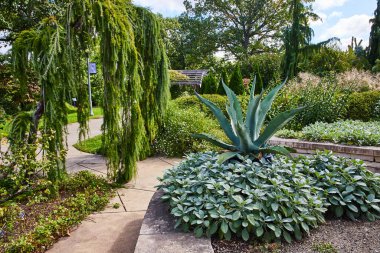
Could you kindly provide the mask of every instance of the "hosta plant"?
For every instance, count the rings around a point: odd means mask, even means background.
[[[271,90],[265,98],[263,98],[264,92],[263,90],[259,96],[254,94],[256,81],[253,81],[251,92],[245,119],[244,118],[241,105],[235,93],[223,83],[224,88],[228,98],[229,103],[226,108],[229,118],[228,120],[222,110],[213,103],[196,93],[196,95],[212,112],[218,121],[225,134],[230,140],[231,144],[222,141],[209,134],[195,134],[194,137],[200,138],[208,141],[222,148],[231,151],[219,155],[219,164],[240,154],[247,155],[253,155],[258,158],[268,153],[289,155],[292,150],[288,148],[280,146],[268,146],[267,143],[272,136],[292,119],[302,108],[294,109],[281,113],[271,120],[262,132],[262,129],[266,116],[279,90],[284,86],[285,82]]]
[[[290,159],[284,156],[276,156],[271,163],[253,161],[249,155],[240,160],[233,160],[223,164],[218,164],[218,154],[213,152],[189,154],[184,162],[166,172],[160,180],[159,188],[163,191],[163,199],[169,203],[171,211],[177,221],[176,226],[185,231],[193,230],[196,236],[211,236],[215,235],[229,240],[233,234],[245,240],[252,238],[269,241],[282,240],[290,242],[294,239],[300,240],[306,234],[323,222],[326,212],[330,211],[338,217],[345,216],[352,219],[374,220],[379,218],[380,184],[380,177],[368,171],[362,161],[336,157],[329,152],[319,153],[311,157],[302,156],[295,159]]]

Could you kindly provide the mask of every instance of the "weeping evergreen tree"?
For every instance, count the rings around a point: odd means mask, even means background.
[[[301,58],[305,58],[309,55],[336,40],[339,40],[336,38],[332,38],[317,44],[312,44],[311,42],[314,32],[309,25],[310,20],[319,20],[319,16],[312,12],[311,5],[306,5],[315,1],[313,0],[291,0],[290,7],[290,12],[292,16],[292,25],[284,30],[283,36],[285,52],[283,63],[283,76],[285,77],[292,78],[298,74],[298,65]]]
[[[377,8],[374,13],[374,17],[371,21],[372,25],[371,30],[369,41],[369,46],[368,59],[371,65],[375,65],[377,59],[380,59],[380,1],[378,0],[377,3]]]
[[[22,85],[26,85],[26,70],[30,65],[38,75],[41,88],[41,100],[30,122],[32,126],[29,136],[35,136],[38,130],[45,134],[46,159],[56,161],[55,169],[49,172],[50,178],[58,180],[65,171],[65,156],[66,152],[65,135],[67,120],[67,111],[65,101],[69,93],[78,95],[78,121],[80,125],[80,138],[85,137],[88,127],[89,107],[85,82],[86,64],[85,60],[89,52],[96,49],[95,42],[99,42],[104,86],[104,105],[103,140],[108,161],[108,175],[118,182],[130,181],[136,173],[136,162],[150,153],[150,143],[154,138],[166,108],[169,92],[168,64],[164,44],[160,36],[160,25],[156,16],[147,10],[132,5],[130,1],[120,0],[71,0],[60,15],[50,17],[33,29],[21,32],[13,45],[13,58],[16,75]],[[38,123],[43,115],[44,128],[38,129]]]

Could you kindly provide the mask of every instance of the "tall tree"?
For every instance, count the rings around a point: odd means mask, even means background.
[[[118,182],[130,181],[136,173],[136,161],[149,153],[150,143],[157,131],[158,124],[165,111],[169,90],[168,65],[164,44],[161,35],[161,28],[156,16],[146,9],[135,7],[130,1],[120,0],[68,0],[66,7],[59,15],[50,16],[33,28],[20,32],[12,45],[13,60],[16,76],[22,85],[25,85],[26,69],[31,65],[37,74],[41,91],[41,100],[30,123],[31,136],[35,135],[39,126],[38,122],[43,115],[44,125],[43,133],[48,135],[44,140],[44,148],[48,159],[56,165],[54,170],[49,171],[49,177],[54,181],[58,180],[65,171],[65,131],[67,120],[67,110],[64,102],[70,91],[75,90],[78,95],[78,120],[81,126],[81,132],[85,133],[88,120],[89,110],[86,97],[84,77],[87,68],[84,60],[90,51],[95,50],[94,40],[99,39],[104,91],[104,103],[103,140],[108,161],[108,175]]]
[[[221,49],[238,59],[243,59],[252,54],[265,51],[266,48],[278,42],[281,36],[281,30],[288,24],[289,16],[287,12],[288,0],[195,0],[185,0],[185,5],[188,13],[192,13],[195,15],[210,18],[210,22],[214,22],[217,27],[218,42]]]
[[[378,0],[377,3],[377,7],[374,13],[374,18],[370,20],[372,24],[371,31],[369,41],[369,48],[368,59],[371,65],[375,65],[377,59],[380,59],[380,0]]]

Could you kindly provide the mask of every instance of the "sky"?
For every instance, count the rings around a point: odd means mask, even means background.
[[[338,37],[341,41],[341,46],[344,50],[350,44],[352,36],[356,37],[359,42],[362,38],[363,40],[362,46],[367,46],[371,26],[368,20],[372,18],[377,4],[377,0],[316,0],[313,4],[313,10],[321,17],[321,21],[311,23],[315,33],[314,42],[320,42],[332,37]],[[178,15],[184,11],[183,0],[133,0],[134,3],[141,6],[148,7],[154,12],[159,13],[166,17],[172,17]]]

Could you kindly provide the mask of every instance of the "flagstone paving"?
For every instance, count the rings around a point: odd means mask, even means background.
[[[98,253],[109,252],[116,253],[121,252],[126,253],[130,253],[134,252],[141,225],[149,203],[155,191],[155,187],[158,183],[157,177],[161,176],[165,169],[169,168],[181,160],[177,158],[171,159],[160,157],[153,157],[137,163],[138,171],[135,179],[116,191],[116,195],[110,202],[104,211],[92,214],[84,221],[67,237],[62,238],[47,252],[52,253]],[[105,176],[107,172],[105,159],[102,156],[89,154],[76,150],[72,145],[76,143],[78,138],[78,124],[72,124],[68,126],[68,136],[67,140],[68,144],[67,167],[68,172],[72,173],[84,170],[89,170],[97,174]],[[101,133],[101,129],[102,119],[94,119],[90,121],[90,129],[89,136],[94,136]]]

